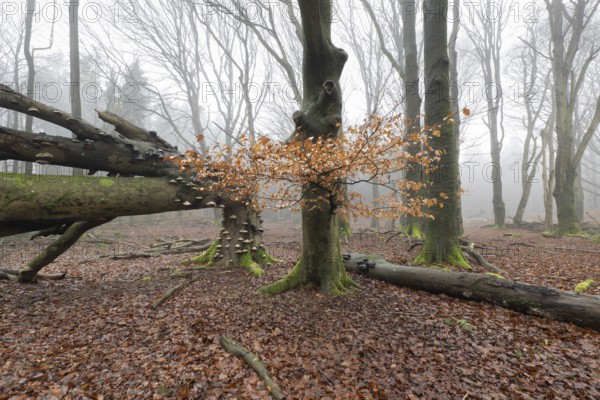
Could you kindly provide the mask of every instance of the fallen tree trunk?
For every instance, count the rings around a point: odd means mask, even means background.
[[[443,294],[461,299],[485,302],[523,313],[562,321],[571,322],[577,325],[600,331],[600,296],[582,295],[546,287],[519,283],[485,274],[456,272],[451,272],[440,270],[397,265],[389,263],[380,257],[375,257],[358,254],[344,255],[345,268],[349,272],[362,273],[372,278],[396,285],[438,294]]]
[[[0,237],[47,228],[79,221],[108,220],[119,216],[140,215],[221,206],[230,203],[218,195],[203,192],[201,188],[177,179],[167,180],[163,178],[140,178],[36,175],[4,174],[0,180]]]

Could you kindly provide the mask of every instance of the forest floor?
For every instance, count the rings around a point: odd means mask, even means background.
[[[266,269],[266,275],[255,279],[239,268],[203,270],[204,277],[155,310],[148,306],[183,279],[170,277],[187,255],[173,255],[112,261],[101,256],[142,250],[161,239],[214,237],[219,228],[186,220],[160,224],[131,226],[114,224],[97,229],[43,272],[68,272],[65,280],[22,285],[0,280],[0,399],[270,399],[270,395],[257,375],[241,360],[225,352],[217,340],[224,333],[245,345],[265,362],[273,378],[290,399],[600,399],[600,333],[565,323],[524,315],[496,307],[392,286],[357,275],[352,278],[361,285],[346,295],[331,298],[309,288],[273,297],[259,297],[256,289],[285,275],[299,254],[300,227],[287,223],[267,223],[265,241],[270,252],[284,262]],[[466,237],[489,248],[480,251],[516,281],[572,290],[576,284],[588,278],[600,283],[600,243],[581,238],[544,238],[538,233],[523,230],[482,228],[481,224],[467,227]],[[357,230],[344,246],[345,251],[384,254],[390,262],[407,263],[416,251],[403,236]],[[11,269],[25,263],[49,238],[30,242],[22,236],[3,239],[0,248],[2,267]],[[600,287],[596,286],[588,294],[600,295]]]

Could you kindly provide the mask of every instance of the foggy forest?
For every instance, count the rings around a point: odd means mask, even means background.
[[[600,399],[600,0],[146,0],[2,0],[0,8],[0,400],[47,399]]]

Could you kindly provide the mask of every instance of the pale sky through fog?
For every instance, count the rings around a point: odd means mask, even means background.
[[[507,26],[503,31],[502,84],[505,112],[512,117],[504,119],[506,136],[502,152],[507,210],[515,210],[521,183],[515,180],[515,163],[520,161],[525,130],[519,120],[525,112],[520,95],[523,89],[521,83],[510,76],[507,70],[508,63],[513,55],[527,24],[545,23],[546,11],[543,0],[495,1],[478,0],[474,1],[461,1],[460,16],[462,23],[470,24],[477,9],[485,6],[484,11],[490,18],[508,17]],[[466,190],[465,199],[468,208],[491,207],[491,184],[485,180],[483,168],[490,162],[488,132],[482,119],[485,115],[484,86],[481,76],[476,75],[480,68],[469,56],[472,46],[466,35],[465,29],[461,27],[458,44],[459,62],[470,67],[474,73],[471,77],[458,74],[462,91],[460,106],[469,108],[473,115],[466,120],[464,125],[461,161],[479,163],[479,166],[470,166],[474,179],[463,178],[463,186]],[[359,122],[364,115],[365,105],[363,88],[356,57],[342,39],[348,35],[340,19],[352,12],[356,22],[367,24],[369,20],[359,1],[354,1],[356,9],[350,10],[347,1],[337,0],[335,8],[332,30],[335,44],[348,52],[350,57],[342,78],[343,91],[345,96],[345,114],[347,123]],[[49,0],[39,0],[33,35],[34,46],[39,47],[47,46],[50,38],[50,21],[55,20],[53,49],[37,53],[38,62],[52,54],[63,53],[64,69],[68,70],[68,13],[66,3]],[[100,9],[94,1],[82,1],[80,8],[80,19],[93,28],[99,26],[102,15],[98,12],[110,12],[113,20],[125,22],[126,13],[130,12],[110,3],[108,9]],[[2,0],[2,18],[16,18],[25,12],[25,1]],[[207,102],[202,106],[213,119],[217,96],[206,96]],[[158,66],[152,65],[151,60],[144,63],[142,67],[150,81],[154,80]],[[531,198],[531,210],[541,208],[540,197],[536,194],[537,186]],[[422,19],[422,10],[419,4],[417,15],[418,39],[421,43]],[[135,49],[128,42],[116,42],[135,55]],[[262,83],[264,79],[259,65],[255,79]],[[81,45],[81,56],[85,55],[86,43]],[[82,32],[81,40],[86,41],[86,34]],[[27,68],[23,60],[23,77]],[[156,87],[161,88],[161,83],[156,81]],[[451,3],[450,8],[455,7],[455,3]],[[463,169],[463,174],[470,172]],[[281,3],[273,1],[276,6]]]

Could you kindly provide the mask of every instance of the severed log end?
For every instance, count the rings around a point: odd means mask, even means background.
[[[274,383],[266,367],[256,354],[251,352],[240,343],[232,339],[226,335],[221,335],[219,341],[220,343],[227,352],[241,358],[252,368],[253,368],[265,384],[267,388],[275,400],[282,400],[286,398],[286,396],[278,385]]]

